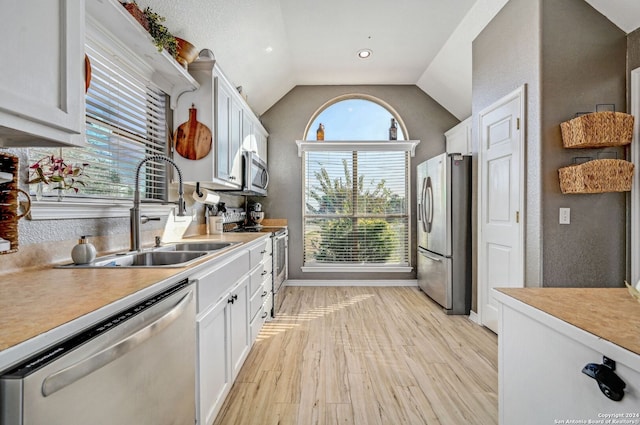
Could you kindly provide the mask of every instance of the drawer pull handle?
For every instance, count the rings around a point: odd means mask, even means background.
[[[267,253],[267,250],[263,250],[259,253],[263,254]]]
[[[268,292],[266,291],[264,291],[261,296],[261,297],[265,297],[266,296]]]
[[[626,386],[625,382],[615,373],[615,361],[603,356],[603,364],[590,363],[585,366],[582,370],[583,373],[595,379],[602,393],[608,398],[614,401],[621,401],[624,396],[624,389]]]
[[[262,319],[266,318],[268,315],[267,311],[266,313],[265,311],[262,316]]]
[[[262,276],[266,276],[264,275],[268,274],[268,272],[266,270],[262,272],[261,275]]]

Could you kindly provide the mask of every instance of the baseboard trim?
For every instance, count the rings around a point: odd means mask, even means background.
[[[475,311],[471,310],[469,316],[468,316],[471,321],[479,325],[479,317],[478,315]]]
[[[303,279],[290,279],[285,282],[285,286],[371,286],[384,287],[417,286],[417,279],[397,280],[325,280]]]

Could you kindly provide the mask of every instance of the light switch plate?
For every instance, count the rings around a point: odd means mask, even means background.
[[[559,224],[570,224],[570,208],[559,208]]]

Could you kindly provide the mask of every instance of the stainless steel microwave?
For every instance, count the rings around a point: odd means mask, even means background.
[[[266,163],[254,152],[244,151],[243,154],[243,193],[248,195],[263,196],[267,196],[267,189],[269,182],[269,176]]]

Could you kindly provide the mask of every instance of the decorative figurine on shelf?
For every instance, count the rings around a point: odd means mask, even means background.
[[[320,123],[316,133],[316,140],[321,141],[325,140],[324,139],[324,125],[321,123]]]
[[[395,119],[393,118],[391,118],[391,125],[389,129],[389,140],[397,140],[397,124]]]

